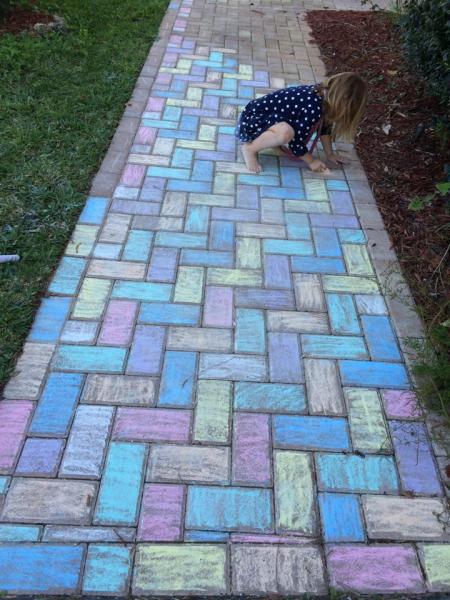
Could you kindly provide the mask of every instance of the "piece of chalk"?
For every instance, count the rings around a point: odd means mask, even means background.
[[[20,260],[20,256],[16,254],[12,254],[14,255],[0,255],[0,263],[15,262],[19,261]]]

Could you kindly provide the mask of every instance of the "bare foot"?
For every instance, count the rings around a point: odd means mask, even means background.
[[[261,165],[258,162],[257,158],[257,154],[250,149],[249,144],[244,144],[242,147],[242,152],[245,163],[249,171],[255,173],[260,173],[262,169]]]

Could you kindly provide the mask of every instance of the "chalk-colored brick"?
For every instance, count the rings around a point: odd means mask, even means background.
[[[156,445],[151,448],[147,478],[152,481],[205,483],[226,484],[229,480],[229,449],[224,447],[181,446],[177,445]]]

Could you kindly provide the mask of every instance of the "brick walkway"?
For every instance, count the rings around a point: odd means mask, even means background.
[[[382,296],[386,270],[395,260],[364,174],[354,153],[351,166],[326,179],[267,153],[262,175],[245,174],[233,133],[238,109],[256,95],[296,82],[310,82],[324,74],[317,47],[309,43],[303,8],[318,7],[321,2],[184,0],[170,4],[162,28],[70,242],[38,314],[16,372],[0,406],[0,591],[21,593],[152,594],[326,594],[329,587],[348,590],[408,594],[449,589],[450,548],[439,469],[426,430],[415,405],[401,351],[406,335],[420,336],[420,324],[403,297]],[[358,2],[334,1],[335,7],[358,6]]]

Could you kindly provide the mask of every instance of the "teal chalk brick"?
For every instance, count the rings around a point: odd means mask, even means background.
[[[104,197],[96,197],[90,196],[87,200],[79,219],[79,222],[85,224],[94,224],[99,225],[103,222],[109,202],[109,199]]]
[[[171,284],[123,281],[116,281],[112,291],[112,297],[115,298],[129,299],[145,301],[159,301],[164,302],[170,300],[173,286]]]
[[[168,191],[177,191],[193,193],[211,193],[211,183],[204,181],[186,181],[182,180],[170,179],[167,187]]]
[[[390,363],[371,361],[361,361],[343,360],[339,362],[342,383],[346,386],[354,386],[407,389],[410,387],[407,373],[404,365]]]
[[[349,451],[350,447],[350,440],[348,432],[346,419],[334,417],[302,416],[278,415],[273,417],[274,435],[274,446],[281,448],[295,448],[311,450]]]
[[[288,240],[270,239],[266,239],[264,242],[264,252],[272,254],[298,255],[303,256],[308,256],[313,254],[313,247],[311,243],[307,241]]]
[[[354,304],[352,295],[348,294],[327,294],[326,297],[331,327],[333,333],[338,334],[361,334],[358,318]]]
[[[190,250],[182,250],[180,260],[181,265],[207,266],[216,267],[226,267],[230,268],[234,266],[234,257],[232,252],[216,251]]]
[[[173,106],[166,106],[163,115],[163,120],[175,121],[179,121],[179,120],[181,116],[181,108]]]
[[[306,334],[301,336],[302,347],[303,351],[303,356],[309,357],[328,358],[367,358],[367,352],[362,337],[323,335],[310,335]]]
[[[48,378],[41,398],[36,408],[30,428],[30,433],[39,434],[45,434],[55,436],[63,436],[67,434],[84,380],[83,376],[79,374],[69,373],[51,373]]]
[[[300,385],[262,383],[242,382],[236,382],[234,390],[234,406],[235,410],[275,413],[300,413],[307,411],[304,387]]]
[[[336,258],[303,257],[293,256],[291,260],[292,262],[292,268],[293,272],[335,274],[342,274],[346,273],[346,269],[343,260]]]
[[[164,361],[160,387],[160,391],[158,404],[161,406],[191,406],[193,399],[193,393],[197,360],[197,356],[195,352],[166,351]]]
[[[87,263],[86,259],[74,257],[64,256],[60,262],[49,288],[50,293],[55,294],[75,295]]]
[[[147,171],[147,175],[151,177],[164,178],[173,179],[188,180],[190,177],[190,170],[188,169],[173,168],[169,167],[164,167],[150,166]]]
[[[188,491],[186,515],[186,525],[187,529],[220,531],[259,532],[266,532],[271,530],[272,526],[271,492],[267,489],[202,486],[189,486]]]
[[[84,545],[20,544],[0,544],[0,591],[14,594],[36,594],[40,593],[53,594],[75,594],[78,590],[84,554]]]
[[[364,528],[359,503],[358,496],[349,494],[319,493],[319,503],[323,533],[325,542],[360,542],[364,541]]]
[[[393,457],[371,455],[365,456],[334,454],[318,454],[316,457],[318,484],[319,490],[340,492],[373,493],[398,493],[399,486]]]
[[[200,317],[200,306],[187,304],[161,303],[144,303],[142,305],[139,317],[138,322],[156,324],[181,325],[197,325]]]
[[[148,261],[150,250],[153,238],[153,232],[142,230],[131,230],[129,233],[122,257],[123,260],[138,261],[144,262]]]
[[[104,594],[108,593],[114,595],[123,595],[127,593],[132,563],[132,551],[131,546],[91,544],[88,549],[82,591],[86,594],[92,594],[99,593]]]
[[[146,453],[146,444],[111,442],[108,454],[100,488],[94,519],[94,524],[136,526],[140,500]]]
[[[192,164],[193,156],[193,150],[189,149],[181,148],[176,148],[172,156],[172,160],[171,165],[173,167],[182,167],[190,169]]]
[[[377,360],[388,360],[397,361],[401,360],[401,356],[393,330],[389,318],[384,316],[362,316],[361,318],[363,329],[372,359]]]
[[[267,175],[263,175],[239,174],[238,179],[239,184],[253,185],[262,186],[278,186],[280,182],[278,177],[274,176]]]
[[[212,181],[213,175],[214,163],[211,161],[199,160],[195,160],[192,175],[192,180],[199,181],[208,182]]]
[[[286,216],[286,223],[288,235],[289,239],[300,240],[311,240],[311,231],[307,214],[297,213],[287,213]]]
[[[339,239],[343,243],[352,243],[365,244],[367,240],[363,231],[356,229],[349,229],[343,228],[338,230]]]
[[[57,342],[65,322],[68,316],[72,299],[63,297],[51,297],[42,299],[41,305],[37,313],[35,320],[28,338],[29,341],[38,342]]]
[[[261,189],[261,197],[274,198],[289,200],[305,200],[305,194],[302,188],[296,188],[274,187],[267,187],[263,186]]]
[[[224,532],[208,531],[199,531],[193,530],[191,531],[186,531],[185,536],[185,541],[196,542],[227,542],[229,538],[229,533]]]
[[[348,185],[345,181],[341,180],[336,180],[328,179],[330,180],[326,180],[326,186],[328,190],[333,191],[348,191],[349,189]]]
[[[5,476],[0,476],[0,495],[5,495],[9,484],[10,478]]]
[[[169,232],[158,232],[155,239],[155,246],[162,246],[180,248],[206,248],[207,242],[207,236],[203,234],[179,233]]]
[[[317,255],[321,257],[332,258],[338,258],[342,256],[341,248],[335,228],[320,227],[312,229]]]
[[[174,130],[178,128],[178,123],[173,121],[167,120],[159,120],[147,119],[143,119],[142,122],[145,127],[149,127],[161,129],[165,129]]]
[[[219,128],[219,133],[225,134],[228,135],[234,135],[235,131],[235,128],[233,127],[221,126]],[[229,81],[234,81],[232,80],[226,80]]]
[[[202,233],[207,232],[208,228],[209,218],[209,207],[205,206],[193,206],[189,207],[185,224],[185,231],[192,233]]]
[[[73,371],[90,372],[119,373],[123,371],[126,354],[126,350],[122,348],[112,347],[100,347],[67,345],[63,345],[58,348],[54,363],[54,369]]]
[[[31,542],[38,541],[39,539],[41,528],[38,526],[30,525],[0,524],[0,542]]]
[[[262,354],[265,353],[265,327],[263,311],[256,309],[237,308],[236,314],[235,352],[245,352]]]

